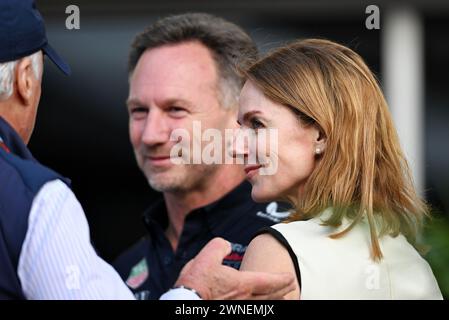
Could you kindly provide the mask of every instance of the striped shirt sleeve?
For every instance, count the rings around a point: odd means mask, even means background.
[[[90,242],[89,228],[83,209],[73,193],[61,180],[55,180],[45,184],[34,199],[30,213],[28,229],[19,259],[18,274],[25,296],[29,299],[134,299],[132,293],[122,281],[120,277],[114,269],[97,255]]]

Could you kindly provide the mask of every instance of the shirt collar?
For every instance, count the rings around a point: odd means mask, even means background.
[[[251,197],[251,191],[252,187],[250,183],[245,180],[238,186],[232,190],[220,199],[204,207],[204,209],[207,213],[207,217],[208,223],[212,231],[213,232],[217,231],[232,224],[236,223],[246,215],[253,214],[252,210],[255,204]]]
[[[22,139],[15,130],[11,127],[9,123],[0,116],[0,143],[3,143],[4,147],[2,148],[0,145],[0,149],[5,149],[9,154],[9,152],[23,159],[36,163],[39,163],[33,156],[25,144]],[[70,179],[61,176],[55,172],[55,174],[59,176],[59,179],[63,181],[70,187],[71,183]],[[48,170],[52,171],[51,169],[47,168]]]
[[[197,216],[196,212],[200,211],[203,213],[201,217],[205,216],[210,229],[213,231],[227,220],[231,219],[237,215],[242,215],[249,210],[249,207],[252,207],[253,203],[250,196],[251,192],[251,184],[246,180],[218,200],[203,207],[197,208],[188,214],[186,220]],[[164,231],[168,225],[168,216],[164,198],[162,198],[155,201],[144,213],[144,221],[147,227],[150,227],[153,223],[157,223]],[[195,213],[195,215],[190,214]]]
[[[162,198],[157,198],[153,204],[144,212],[143,216],[144,222],[147,227],[149,227],[153,224],[156,223],[161,226],[164,231],[168,226],[168,216],[166,207],[164,199],[161,197]]]
[[[242,183],[218,200],[212,203],[205,206],[204,209],[208,212],[215,211],[225,211],[229,209],[233,209],[237,206],[242,204],[246,204],[250,198],[251,189],[252,187],[250,183],[244,180]]]
[[[7,121],[5,121],[0,115],[0,139],[9,150],[14,154],[24,159],[36,161],[26,146],[21,138],[15,130],[11,127]]]

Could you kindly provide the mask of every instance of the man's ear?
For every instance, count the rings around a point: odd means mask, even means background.
[[[17,64],[16,71],[16,78],[15,76],[17,87],[17,93],[19,98],[26,107],[32,104],[33,90],[34,90],[35,82],[38,81],[33,71],[32,65],[32,61],[28,56],[19,60]]]

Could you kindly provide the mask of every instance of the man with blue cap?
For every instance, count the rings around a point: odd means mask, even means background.
[[[34,126],[41,93],[41,82],[43,71],[43,55],[47,56],[64,74],[70,75],[70,68],[49,44],[46,37],[44,22],[33,0],[0,0],[0,262],[0,299],[78,299],[96,298],[133,299],[132,295],[109,265],[99,258],[90,244],[88,228],[82,209],[69,187],[70,181],[42,165],[35,160],[26,146],[30,139]]]
[[[29,141],[34,127],[41,91],[41,82],[43,70],[43,55],[47,56],[65,74],[70,74],[70,68],[48,44],[43,20],[33,0],[0,0],[0,299],[133,299],[133,295],[111,266],[98,257],[90,242],[88,225],[82,207],[70,189],[70,181],[42,165],[32,156],[26,145]],[[230,244],[221,239],[213,239],[201,253],[186,266],[177,282],[180,287],[167,293],[165,298],[199,298],[194,288],[205,299],[225,297],[242,299],[251,298],[279,298],[293,289],[294,278],[290,275],[272,275],[248,272],[240,272],[220,264],[222,260],[230,251]]]

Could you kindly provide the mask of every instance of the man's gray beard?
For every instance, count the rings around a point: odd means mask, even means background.
[[[193,165],[197,168],[191,170],[189,173],[182,177],[172,177],[171,181],[162,181],[152,180],[151,177],[147,178],[149,185],[155,190],[159,192],[177,193],[181,192],[183,193],[188,192],[201,186],[207,179],[212,178],[214,173],[219,169],[219,165]]]
[[[153,180],[150,178],[147,180],[151,188],[159,192],[172,192],[170,193],[184,191],[185,186],[181,185],[183,184],[179,182],[166,183],[168,182],[151,181]]]

